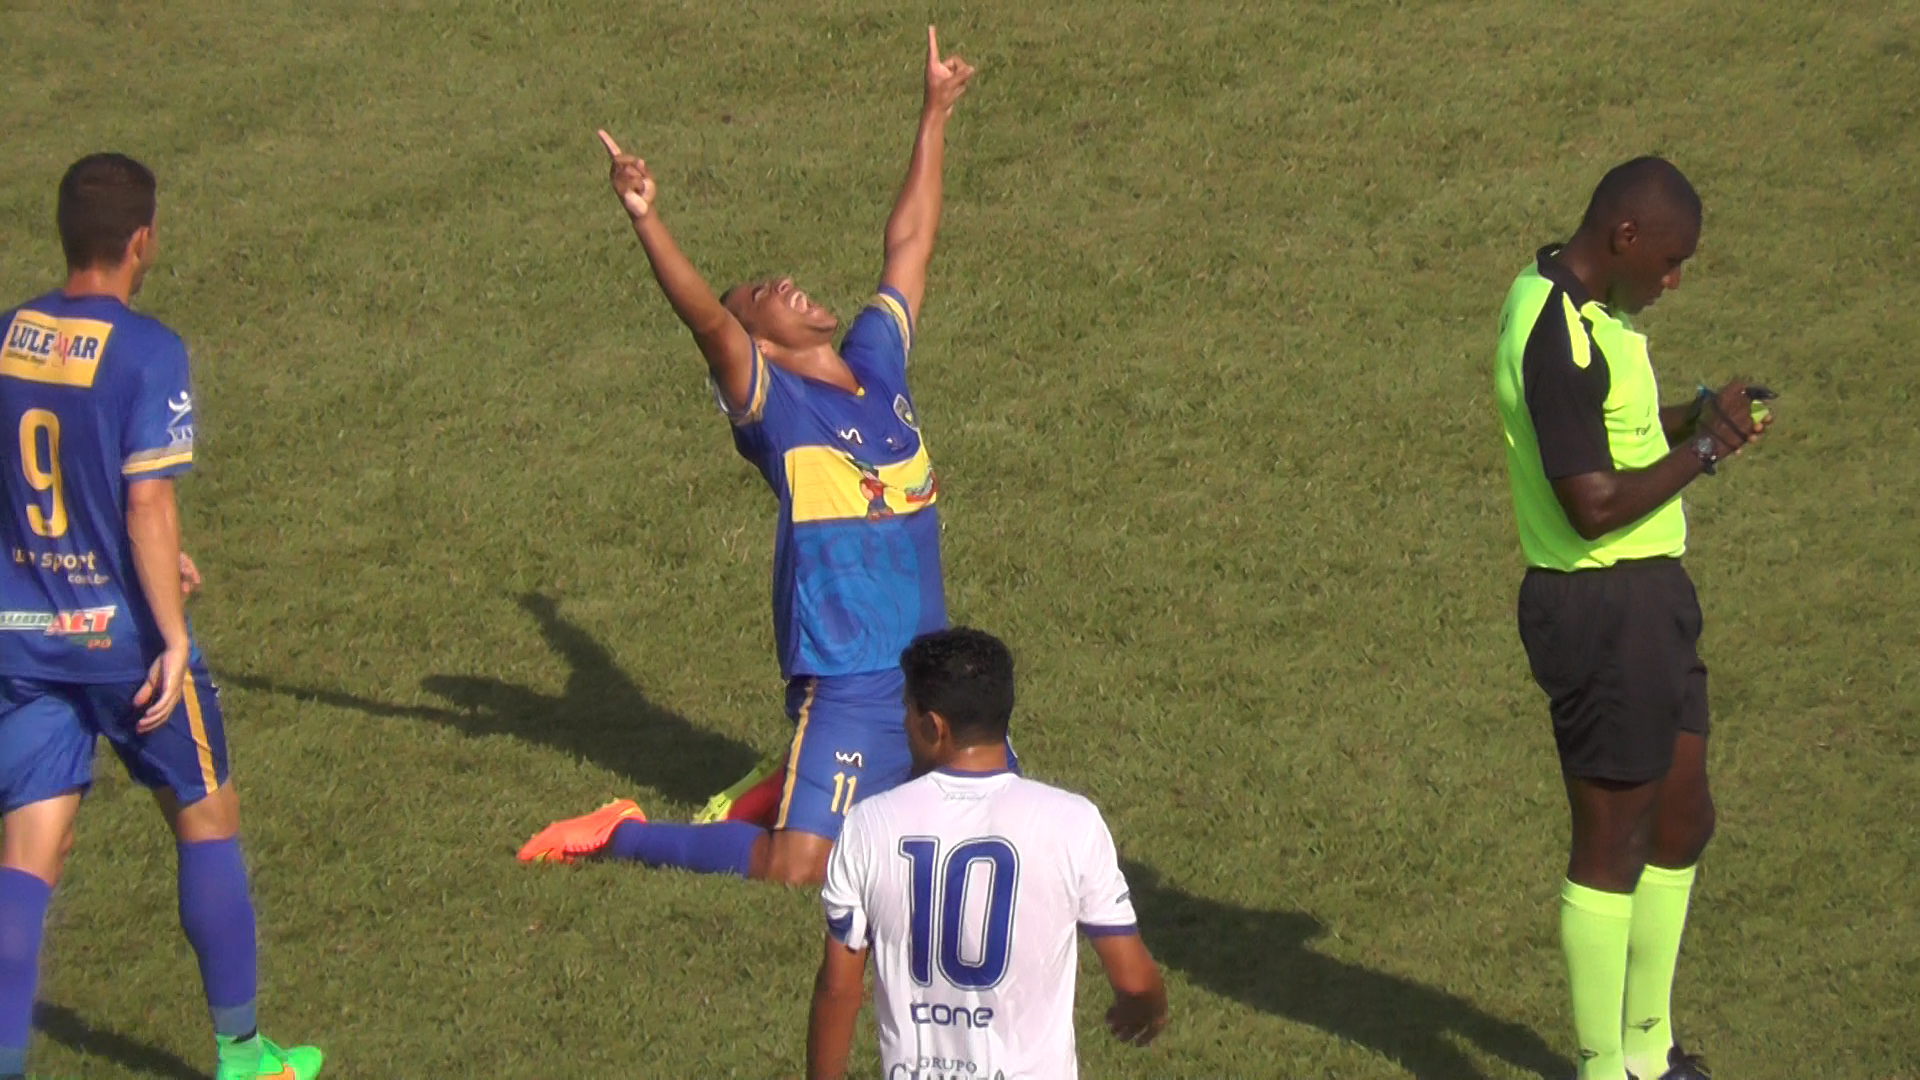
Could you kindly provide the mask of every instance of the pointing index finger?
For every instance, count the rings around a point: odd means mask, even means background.
[[[939,59],[939,52],[937,42],[936,28],[931,23],[928,28],[928,49],[930,62],[934,63],[938,63]]]
[[[613,138],[602,128],[596,133],[611,157],[616,159],[621,156],[621,150]]]

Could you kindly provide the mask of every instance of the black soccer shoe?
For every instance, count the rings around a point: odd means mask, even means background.
[[[1705,1067],[1704,1061],[1700,1056],[1687,1053],[1676,1045],[1670,1049],[1668,1059],[1668,1069],[1661,1075],[1660,1080],[1711,1080],[1711,1076]]]

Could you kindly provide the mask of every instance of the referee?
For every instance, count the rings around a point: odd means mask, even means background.
[[[1695,649],[1703,622],[1693,586],[1680,561],[1687,536],[1680,491],[1761,434],[1769,392],[1737,381],[1686,404],[1661,408],[1645,339],[1630,319],[1676,286],[1701,232],[1701,200],[1679,169],[1661,158],[1642,157],[1617,166],[1602,178],[1572,239],[1541,249],[1513,284],[1502,311],[1495,384],[1521,544],[1528,566],[1519,594],[1518,623],[1533,675],[1547,695],[1571,812],[1571,849],[1559,912],[1583,1080],[1694,1080],[1708,1076],[1698,1059],[1677,1048],[1670,1020],[1671,990],[1696,864],[1715,827],[1705,763],[1708,726],[1706,670]]]

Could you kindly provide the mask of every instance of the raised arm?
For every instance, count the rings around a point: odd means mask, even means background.
[[[728,406],[739,411],[747,408],[754,395],[753,342],[739,322],[722,304],[667,230],[655,208],[656,184],[643,160],[624,153],[605,130],[597,132],[611,159],[610,182],[629,216],[655,277],[678,317],[692,333]]]
[[[929,25],[924,103],[905,181],[887,224],[882,284],[898,290],[906,299],[910,319],[917,320],[939,223],[943,196],[943,170],[946,121],[975,70],[958,57],[940,58],[935,29]]]

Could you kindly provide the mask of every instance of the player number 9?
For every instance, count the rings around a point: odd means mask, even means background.
[[[64,501],[64,488],[60,464],[60,423],[57,415],[46,409],[28,409],[22,416],[20,424],[20,462],[26,480],[33,489],[51,494],[51,511],[44,511],[35,503],[27,506],[28,522],[35,535],[54,539],[65,535],[68,528],[68,517]],[[43,429],[47,434],[45,463],[43,467],[39,434]]]

